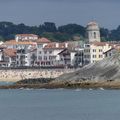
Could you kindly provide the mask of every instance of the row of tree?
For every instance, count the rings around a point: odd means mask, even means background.
[[[76,24],[69,24],[57,27],[56,27],[55,23],[49,22],[45,22],[45,23],[38,26],[28,26],[22,23],[20,24],[15,24],[11,22],[0,22],[0,40],[5,41],[10,39],[14,39],[15,35],[18,34],[34,34],[39,35],[39,36],[48,38],[53,41],[64,41],[73,40],[77,38],[78,39],[84,40],[86,32],[86,28],[83,26]],[[118,28],[114,30],[110,30],[103,28],[100,29],[101,35],[103,41],[119,41],[120,39],[120,26],[118,26]]]

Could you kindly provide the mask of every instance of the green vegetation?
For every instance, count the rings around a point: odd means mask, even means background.
[[[86,28],[83,26],[75,24],[69,24],[57,27],[56,27],[55,23],[49,22],[45,22],[45,23],[38,26],[28,26],[22,23],[20,24],[15,24],[11,22],[0,22],[0,39],[1,41],[5,41],[10,39],[14,39],[15,35],[18,34],[34,34],[39,35],[39,36],[48,38],[52,41],[60,41],[60,42],[72,40],[80,40],[78,39],[84,40],[86,31]],[[102,28],[100,29],[102,41],[119,41],[120,39],[120,26],[118,26],[118,28],[114,30],[109,30],[105,28]]]

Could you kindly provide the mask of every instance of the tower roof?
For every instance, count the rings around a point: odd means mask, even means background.
[[[99,30],[99,26],[97,22],[93,21],[92,21],[88,23],[87,26],[87,30]]]

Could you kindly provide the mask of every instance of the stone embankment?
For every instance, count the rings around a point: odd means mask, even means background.
[[[72,72],[75,70],[73,69],[11,69],[11,70],[9,69],[7,70],[0,70],[0,81],[12,82],[16,82],[21,80],[28,79],[44,78],[54,78],[58,77],[63,74],[66,73]]]

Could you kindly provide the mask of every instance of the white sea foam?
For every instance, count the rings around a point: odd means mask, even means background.
[[[104,90],[104,88],[99,88],[100,90]]]

